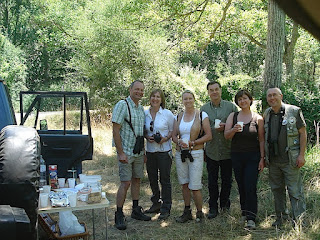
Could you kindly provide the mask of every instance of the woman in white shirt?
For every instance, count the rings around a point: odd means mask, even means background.
[[[144,212],[149,213],[156,213],[160,211],[159,219],[162,220],[169,218],[172,203],[171,182],[170,177],[172,161],[172,148],[171,139],[174,122],[174,116],[171,111],[165,108],[165,98],[163,93],[160,89],[156,89],[150,93],[150,108],[145,111],[145,137],[147,140],[146,150],[147,160],[146,166],[151,189],[153,194],[151,200],[153,204],[149,209]],[[161,192],[160,194],[159,181],[159,174],[160,176]]]
[[[182,100],[185,108],[184,112],[178,114],[174,127],[172,138],[175,143],[176,143],[177,149],[175,157],[176,161],[176,165],[179,183],[182,185],[182,190],[185,207],[183,214],[175,220],[181,223],[187,222],[188,220],[192,220],[192,215],[190,207],[191,199],[191,192],[193,193],[193,197],[197,210],[196,217],[196,221],[200,222],[204,217],[202,210],[202,196],[201,192],[202,184],[201,182],[203,170],[204,152],[204,143],[212,139],[211,129],[208,116],[205,112],[201,112],[194,107],[195,99],[194,95],[191,91],[187,90],[182,93]]]

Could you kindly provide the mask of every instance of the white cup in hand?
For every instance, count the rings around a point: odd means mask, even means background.
[[[182,141],[184,144],[188,144],[188,140],[189,142],[188,138],[183,138]]]
[[[220,128],[220,126],[221,120],[219,119],[215,119],[215,123],[214,127],[216,128]]]
[[[181,138],[181,143],[180,147],[184,149],[188,148],[189,141],[188,138],[183,138],[182,140]],[[185,147],[183,147],[183,145],[188,145]]]
[[[241,129],[238,130],[238,132],[242,132],[243,130],[243,128],[244,122],[239,122],[241,121],[237,122],[237,124],[241,126]]]

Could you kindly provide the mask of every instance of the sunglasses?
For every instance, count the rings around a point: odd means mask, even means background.
[[[150,123],[150,131],[153,132],[154,128],[153,130],[154,121],[152,120]]]

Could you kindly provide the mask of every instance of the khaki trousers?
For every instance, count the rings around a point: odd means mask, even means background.
[[[269,180],[272,192],[273,192],[274,198],[276,216],[279,218],[283,215],[286,215],[286,188],[287,188],[291,204],[292,211],[292,215],[293,219],[298,219],[301,214],[305,212],[306,206],[304,197],[302,180],[299,168],[292,167],[289,163],[274,163],[270,162],[269,169]]]

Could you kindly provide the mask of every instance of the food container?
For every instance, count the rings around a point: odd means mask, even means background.
[[[50,181],[51,189],[57,189],[58,187],[58,174],[57,165],[49,165],[49,169]]]

